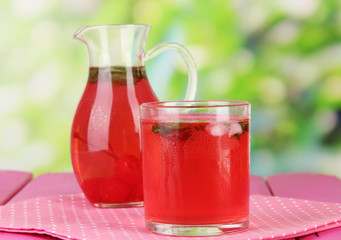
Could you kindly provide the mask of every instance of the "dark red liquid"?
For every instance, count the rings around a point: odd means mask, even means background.
[[[160,123],[156,121],[142,120],[142,134],[143,148],[142,153],[144,177],[145,211],[146,220],[155,223],[190,225],[224,224],[247,220],[249,211],[249,119],[237,119],[226,122],[180,122]]]
[[[81,187],[88,200],[94,204],[130,203],[143,201],[142,178],[142,164],[140,158],[139,129],[139,107],[141,103],[153,101],[157,99],[150,86],[146,76],[144,67],[109,67],[107,68],[90,68],[88,82],[74,117],[71,135],[71,155],[74,172]]]

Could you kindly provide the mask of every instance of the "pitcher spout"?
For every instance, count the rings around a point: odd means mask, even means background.
[[[126,25],[108,25],[86,26],[79,28],[74,35],[73,38],[81,41],[87,45],[90,66],[94,66],[98,67],[105,66],[143,66],[144,64],[143,59],[146,39],[150,28],[150,24],[130,24]]]
[[[88,27],[86,26],[82,26],[84,27],[79,28],[75,33],[73,36],[73,38],[79,40],[83,42],[85,42],[85,40],[81,38],[81,37]]]

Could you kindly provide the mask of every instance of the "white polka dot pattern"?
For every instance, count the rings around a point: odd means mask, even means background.
[[[61,195],[42,198],[37,198],[0,207],[0,230],[6,231],[40,233],[43,233],[63,239],[101,240],[112,239],[136,240],[143,239],[189,239],[184,237],[170,237],[150,233],[145,229],[143,215],[143,208],[100,209],[91,206],[82,194],[75,195]],[[248,230],[240,233],[224,235],[212,237],[205,237],[205,239],[253,240],[266,239],[283,239],[306,235],[310,233],[337,227],[341,227],[341,204],[309,201],[287,198],[259,196],[255,195],[250,198],[251,215],[250,216],[250,226]],[[199,237],[191,237],[191,239],[199,239]]]

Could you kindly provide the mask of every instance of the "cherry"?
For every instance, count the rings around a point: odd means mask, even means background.
[[[90,178],[92,179],[88,179],[84,180],[81,184],[81,187],[87,199],[92,203],[99,203],[103,200],[101,200],[101,196],[98,193],[98,188],[101,184],[102,180],[101,178]]]
[[[129,185],[123,181],[117,178],[113,177],[112,178],[104,179],[99,187],[99,191],[101,198],[101,202],[104,203],[118,203],[125,202],[126,199],[129,195],[131,190]]]
[[[127,201],[132,202],[138,202],[143,201],[143,185],[142,183],[138,183],[138,184],[132,186],[132,190],[130,195],[127,200]]]
[[[115,173],[116,177],[117,177],[123,181],[131,185],[134,185],[142,182],[142,163],[140,159],[132,155],[123,155],[125,156],[119,158],[116,162],[115,169]]]

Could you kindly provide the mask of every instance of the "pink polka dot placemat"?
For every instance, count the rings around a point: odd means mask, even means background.
[[[83,194],[74,194],[70,195],[62,195],[47,197],[36,198],[16,203],[10,204],[0,207],[0,231],[39,233],[46,234],[63,239],[86,239],[90,240],[97,239],[103,240],[110,239],[131,239],[135,240],[144,239],[189,239],[188,237],[171,237],[154,234],[147,231],[144,225],[144,208],[138,208],[103,209],[92,207],[85,198]],[[250,226],[248,230],[244,232],[204,238],[205,239],[253,240],[254,239],[285,239],[304,235],[341,226],[341,204],[309,201],[288,198],[272,197],[253,195],[250,202],[251,209],[250,222]],[[199,239],[199,237],[191,237],[190,239]]]

